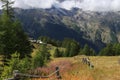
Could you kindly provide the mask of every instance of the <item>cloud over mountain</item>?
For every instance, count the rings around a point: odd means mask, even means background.
[[[84,10],[99,11],[120,11],[120,0],[13,0],[11,1],[15,1],[15,2],[14,6],[16,7],[25,8],[23,9],[36,8],[51,8],[53,5],[57,7],[62,8],[69,10],[74,7],[80,8]]]

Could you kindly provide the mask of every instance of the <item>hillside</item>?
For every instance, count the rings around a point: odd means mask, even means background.
[[[47,47],[52,49],[49,50],[49,51],[52,56],[50,62],[45,65],[45,66],[41,68],[40,66],[40,68],[38,67],[37,69],[39,73],[39,70],[43,72],[45,75],[49,75],[51,73],[55,71],[55,68],[57,65],[60,69],[60,74],[62,78],[62,80],[119,80],[120,76],[119,77],[120,73],[120,56],[90,56],[80,55],[72,57],[63,57],[55,58],[53,57],[54,51],[56,47],[49,44]],[[82,59],[84,58],[89,58],[90,62],[94,67],[91,67],[87,64],[83,63]],[[52,80],[56,80],[56,75],[53,75],[52,77],[45,79],[40,79],[38,78],[34,80],[48,80],[48,79]],[[33,54],[35,54],[34,52]]]
[[[60,67],[60,73],[62,77],[63,80],[69,80],[67,79],[72,80],[119,80],[120,78],[119,74],[120,76],[120,65],[119,61],[120,57],[104,57],[106,56],[100,57],[101,56],[93,57],[89,57],[91,62],[94,66],[94,68],[91,68],[87,65],[82,63],[81,60],[81,59],[86,56],[75,56],[77,57],[69,58],[56,58],[51,61],[48,65],[48,69],[49,68],[48,70],[46,67],[42,69],[44,71],[49,70],[51,70],[46,72],[54,71],[55,67],[58,66]],[[54,75],[52,78],[48,78],[51,80],[53,79],[56,80]],[[36,79],[38,80],[42,80],[43,79]],[[49,79],[44,79],[44,80],[48,80]]]
[[[120,42],[120,32],[119,34],[120,28],[120,12],[98,12],[88,11],[84,11],[80,9],[74,8],[71,10],[67,10],[59,8],[56,8],[54,5],[52,8],[48,9],[15,9],[16,15],[21,21],[24,29],[29,35],[30,37],[37,38],[41,35],[44,36],[48,36],[55,39],[62,40],[66,37],[72,38],[78,41],[83,45],[87,43],[89,45],[97,50],[101,49],[106,43],[113,43]]]

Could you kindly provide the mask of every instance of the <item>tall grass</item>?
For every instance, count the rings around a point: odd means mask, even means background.
[[[55,67],[58,66],[60,67],[60,75],[62,76],[62,80],[120,80],[120,66],[119,61],[120,57],[118,56],[114,57],[110,57],[102,56],[104,57],[98,56],[96,57],[90,57],[89,56],[90,60],[94,66],[94,68],[92,69],[87,65],[82,63],[80,59],[83,57],[81,57],[77,60],[76,60],[73,58],[59,58],[55,59],[49,63],[47,67],[39,68],[38,67],[38,71],[39,69],[40,71],[46,73],[43,75],[47,75],[53,72],[54,70],[55,72]],[[56,77],[56,75],[52,76],[51,78],[47,79],[35,79],[38,80],[57,80]]]

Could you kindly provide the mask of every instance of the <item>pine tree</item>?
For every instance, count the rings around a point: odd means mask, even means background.
[[[19,69],[19,65],[18,67],[20,61],[19,56],[21,56],[17,53],[11,55],[11,59],[10,60],[8,59],[7,65],[4,66],[4,71],[2,73],[1,77],[5,78],[8,77],[6,78],[12,77],[12,74],[13,70],[18,70]]]
[[[34,56],[32,61],[33,61],[32,65],[34,69],[35,68],[44,66],[46,62],[50,59],[50,54],[49,54],[47,49],[46,46],[47,45],[41,45],[39,49],[36,53],[35,56]]]
[[[31,70],[31,62],[29,58],[27,57],[26,57],[22,59],[20,59],[20,54],[16,52],[15,53],[11,55],[11,59],[7,59],[6,65],[7,64],[6,66],[4,63],[4,70],[3,70],[1,75],[0,76],[2,78],[4,78],[2,80],[6,78],[9,78],[13,76],[13,71],[16,70],[21,71],[19,72],[23,73],[27,72],[30,68]],[[22,80],[23,80],[23,79],[22,78]],[[25,78],[25,80],[26,80],[26,79]]]
[[[71,57],[76,55],[80,52],[79,51],[80,46],[78,42],[72,39],[66,38],[65,38],[62,44],[62,47],[66,48],[65,49],[65,51],[64,56],[69,57]]]
[[[114,54],[113,45],[114,44],[109,44],[111,43],[107,44],[107,46],[100,51],[99,55],[104,56],[112,56]]]
[[[11,6],[15,3],[13,1],[5,0],[1,0],[2,4],[3,2],[2,8],[4,9],[2,9],[5,15],[6,14],[12,21],[14,17],[13,13],[14,15],[13,10],[13,8]]]
[[[79,47],[79,43],[74,40],[72,40],[70,44],[71,47],[69,56],[71,57],[77,55],[78,55],[80,46]]]
[[[30,42],[29,42],[27,37],[25,33],[23,32],[22,27],[19,21],[17,20],[16,19],[14,16],[13,8],[10,6],[14,3],[12,2],[11,2],[8,0],[1,0],[1,1],[3,4],[3,10],[2,10],[3,12],[0,18],[0,29],[1,27],[0,34],[0,42],[1,40],[0,44],[2,44],[1,50],[4,55],[9,56],[11,56],[9,55],[17,51],[18,52],[21,54],[21,57],[24,57],[25,54],[30,54],[31,50],[32,50],[31,47]]]
[[[113,44],[113,47],[114,55],[120,55],[120,43],[117,43]]]
[[[62,56],[58,48],[56,48],[54,53],[54,57],[61,57]]]
[[[65,46],[67,46],[64,48],[66,48],[64,53],[64,57],[69,57],[70,48],[70,44],[68,42]]]
[[[90,47],[90,52],[89,56],[95,56],[96,54],[96,52],[91,48]]]
[[[80,55],[88,55],[89,57],[90,53],[90,49],[88,45],[86,44],[85,44],[83,49],[81,50]]]
[[[84,49],[81,49],[79,54],[81,55],[94,56],[97,54],[95,53],[94,49],[90,48],[86,43],[83,48]]]

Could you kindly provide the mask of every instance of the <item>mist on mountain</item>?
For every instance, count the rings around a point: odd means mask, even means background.
[[[51,8],[53,5],[57,7],[67,9],[65,10],[70,10],[75,7],[78,8],[82,8],[80,9],[87,11],[85,10],[89,11],[87,10],[94,11],[120,11],[120,10],[119,6],[120,7],[119,3],[120,5],[120,0],[12,0],[10,1],[15,1],[14,7],[17,7],[25,9],[37,8],[41,8],[45,9],[47,8]],[[0,5],[2,5],[1,2]]]

